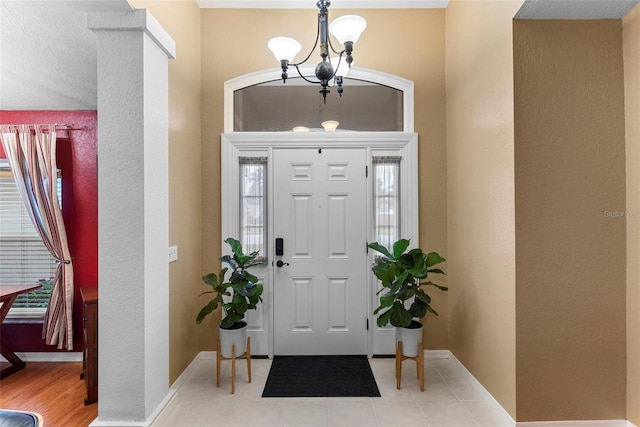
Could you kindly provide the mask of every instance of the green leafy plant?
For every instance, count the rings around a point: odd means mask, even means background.
[[[442,270],[432,267],[445,261],[437,252],[424,253],[420,247],[407,251],[410,241],[406,239],[401,239],[393,244],[393,254],[387,248],[375,242],[368,245],[372,249],[384,255],[372,269],[375,275],[381,282],[383,287],[377,294],[384,292],[380,297],[380,305],[373,313],[378,315],[377,323],[380,328],[390,323],[397,327],[408,327],[414,318],[423,318],[429,311],[437,316],[439,314],[430,306],[431,298],[422,287],[432,286],[442,291],[448,291],[447,287],[438,285],[427,279],[429,274],[445,274]],[[413,301],[407,309],[406,305],[413,297]]]
[[[215,295],[200,311],[196,318],[197,325],[201,323],[204,319],[221,305],[225,314],[221,322],[221,327],[225,329],[232,328],[234,324],[242,320],[247,310],[255,309],[262,300],[263,285],[259,283],[259,279],[246,270],[261,263],[255,260],[259,251],[244,255],[242,245],[238,240],[229,237],[224,241],[231,247],[233,255],[223,255],[220,259],[227,267],[222,268],[218,274],[212,273],[205,275],[202,279],[204,283],[213,289],[204,292],[199,296],[210,294]],[[231,269],[231,274],[228,281],[224,281],[226,274]]]
[[[47,308],[53,287],[54,282],[54,278],[50,278],[46,279],[40,279],[34,284],[40,285],[41,288],[19,295],[12,306],[14,308]]]

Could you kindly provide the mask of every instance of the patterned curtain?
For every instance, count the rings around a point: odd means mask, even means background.
[[[20,193],[28,213],[44,244],[58,263],[50,300],[45,316],[42,337],[48,345],[57,345],[59,349],[73,350],[73,323],[72,318],[73,296],[73,266],[68,247],[66,232],[57,193],[56,140],[55,125],[0,125],[0,138]]]

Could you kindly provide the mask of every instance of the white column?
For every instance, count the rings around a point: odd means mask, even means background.
[[[145,9],[121,13],[109,12],[88,14],[88,25],[97,35],[98,71],[98,153],[99,307],[99,395],[98,417],[91,426],[147,426],[169,398],[168,254],[168,59],[175,57],[175,42]]]

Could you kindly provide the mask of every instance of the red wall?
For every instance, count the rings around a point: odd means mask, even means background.
[[[74,351],[82,351],[82,308],[78,287],[83,286],[97,286],[98,272],[98,221],[97,178],[97,137],[96,133],[97,111],[14,111],[0,110],[0,124],[72,124],[74,130],[59,130],[57,136],[57,164],[62,173],[63,196],[63,214],[70,250],[74,265]],[[47,346],[41,338],[42,324],[4,323],[1,331],[3,341],[15,351],[30,352],[57,351],[57,346]],[[0,158],[6,158],[0,143]]]

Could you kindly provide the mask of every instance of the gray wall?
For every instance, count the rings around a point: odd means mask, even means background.
[[[86,27],[86,11],[126,11],[132,9],[125,0],[101,0],[94,1],[0,1],[0,109],[11,110],[95,110],[97,106],[97,91],[96,46],[95,35]]]

